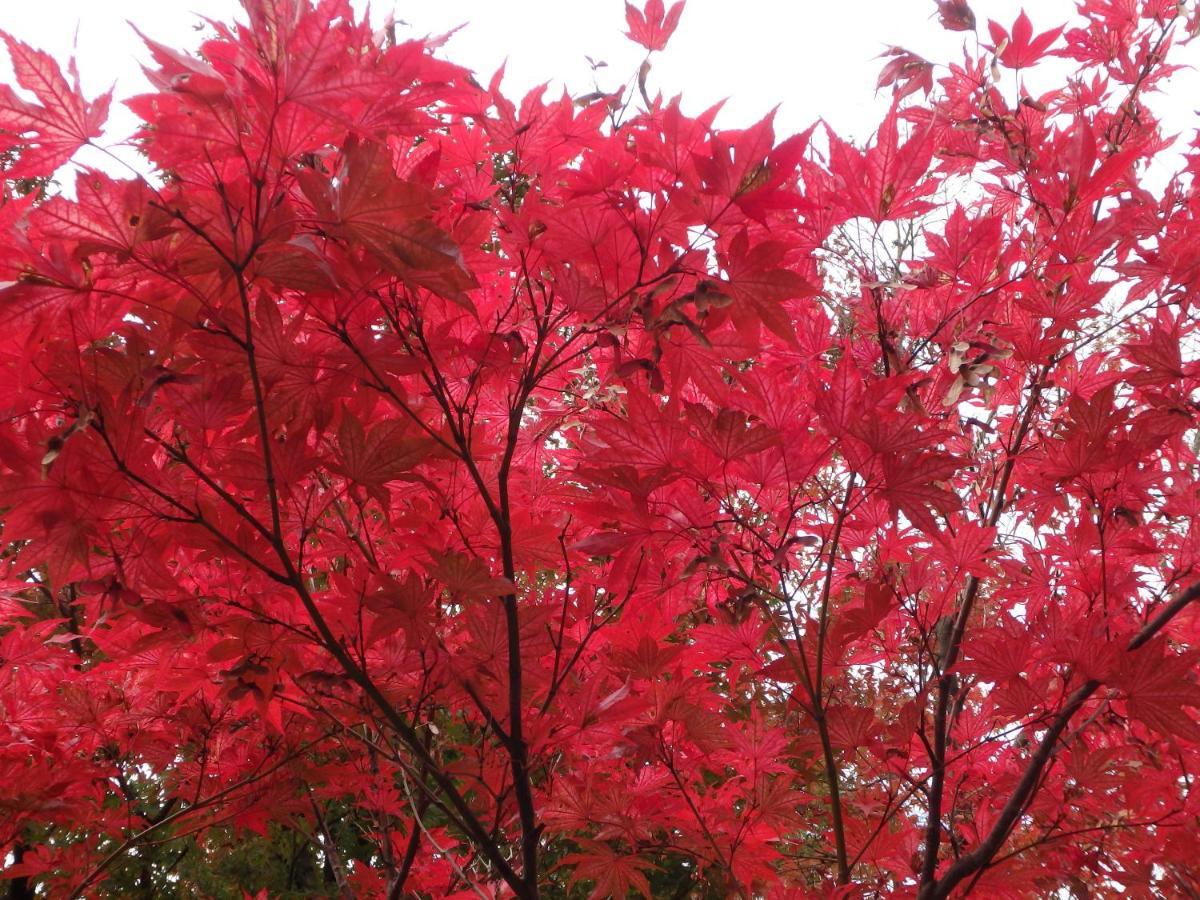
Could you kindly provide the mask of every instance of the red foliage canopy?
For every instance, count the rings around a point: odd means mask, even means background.
[[[152,42],[154,93],[130,101],[144,123],[136,139],[153,175],[122,178],[76,166],[73,193],[26,192],[98,136],[109,98],[86,101],[50,58],[8,39],[19,84],[37,100],[0,88],[5,203],[0,208],[0,466],[5,577],[0,609],[0,837],[11,878],[39,879],[55,894],[95,892],[124,853],[217,829],[292,828],[321,842],[323,804],[348,803],[367,849],[335,866],[342,890],[390,896],[648,894],[672,866],[700,896],[946,895],[974,887],[993,897],[1196,891],[1200,758],[1198,469],[1200,152],[1174,156],[1145,100],[1172,70],[1170,49],[1198,25],[1173,2],[1087,3],[1066,30],[991,24],[992,45],[945,67],[900,51],[883,79],[899,96],[868,147],[822,129],[777,142],[770,119],[733,131],[657,97],[631,116],[621,95],[513,100],[436,55],[436,42],[399,42],[355,20],[345,0],[246,0],[246,23],[217,26],[195,57]],[[682,10],[654,0],[627,13],[631,38],[661,50]],[[1053,56],[1072,61],[1070,80],[1033,97],[1025,79]],[[967,3],[938,0],[947,28],[974,29]],[[1158,188],[1146,173],[1174,160],[1181,171]],[[133,776],[155,784],[154,803],[129,787]]]

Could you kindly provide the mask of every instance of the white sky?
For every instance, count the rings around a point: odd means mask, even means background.
[[[964,39],[974,44],[975,36],[944,31],[933,15],[934,0],[690,0],[670,46],[657,56],[649,81],[651,92],[683,93],[686,110],[694,113],[722,99],[730,99],[717,124],[737,128],[753,122],[778,103],[776,136],[787,136],[821,116],[845,137],[868,138],[887,101],[887,90],[875,96],[875,80],[884,61],[875,58],[890,45],[900,45],[936,62],[960,58]],[[390,11],[410,24],[398,26],[398,37],[442,33],[466,22],[442,52],[447,58],[474,69],[483,81],[507,58],[506,88],[509,95],[518,97],[532,86],[548,80],[556,92],[565,83],[575,95],[594,89],[586,54],[610,64],[598,72],[601,88],[612,89],[629,78],[642,58],[642,50],[624,37],[623,0],[374,0],[372,15],[377,20]],[[116,82],[118,98],[146,89],[138,64],[148,55],[127,22],[132,21],[149,36],[173,46],[191,48],[197,43],[199,16],[228,19],[239,14],[238,0],[0,0],[0,28],[63,59],[75,51],[86,91],[93,95]],[[1197,72],[1188,72],[1156,108],[1176,131],[1192,127],[1200,84]],[[1072,18],[1073,0],[1025,0],[1037,32]],[[971,0],[983,35],[989,17],[1010,28],[1022,4],[1016,0]],[[118,137],[130,130],[133,118],[122,108],[115,108],[109,135]],[[1192,63],[1200,65],[1200,41],[1187,51]],[[0,79],[10,80],[6,59],[0,58]],[[357,9],[365,8],[366,0],[353,0]]]

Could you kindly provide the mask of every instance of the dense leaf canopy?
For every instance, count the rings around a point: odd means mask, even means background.
[[[733,131],[653,93],[652,61],[681,21],[682,4],[627,7],[628,34],[648,55],[623,92],[512,98],[443,58],[437,40],[402,42],[355,19],[346,0],[246,0],[241,23],[216,23],[196,53],[148,42],[153,93],[131,99],[143,174],[69,163],[84,145],[101,149],[109,96],[88,100],[50,57],[8,37],[18,88],[0,88],[0,521],[0,852],[12,895],[553,897],[1056,896],[1198,895],[1200,687],[1198,420],[1200,391],[1200,150],[1162,135],[1152,108],[1199,23],[1190,3],[1088,0],[1067,26],[1036,34],[1027,17],[981,26],[964,0],[937,0],[941,26],[968,34],[962,60],[934,63],[894,47],[879,80],[894,98],[872,141],[859,147],[822,126],[779,140],[770,119]]]

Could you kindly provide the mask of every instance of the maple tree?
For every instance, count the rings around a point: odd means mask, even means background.
[[[129,866],[148,896],[219,890],[179,861],[190,849],[212,861],[236,839],[268,857],[288,842],[287,880],[252,864],[234,890],[374,896],[913,896],[1181,895],[1199,892],[1200,801],[1192,792],[1200,757],[1198,469],[1200,144],[1172,145],[1151,110],[1199,23],[1196,11],[1166,0],[1086,1],[1072,24],[1036,34],[1026,14],[967,43],[962,61],[938,65],[896,47],[879,80],[895,97],[872,142],[858,147],[823,126],[777,141],[770,118],[735,131],[647,91],[650,55],[635,77],[643,105],[620,92],[513,100],[440,56],[438,39],[403,42],[354,18],[346,0],[246,0],[244,23],[217,24],[195,55],[149,41],[153,93],[131,99],[147,176],[63,165],[101,142],[109,95],[88,100],[51,57],[6,37],[20,90],[0,88],[4,255],[0,260],[0,511],[5,572],[0,603],[0,839],[12,896],[111,894]],[[629,37],[652,53],[666,46],[684,6],[626,6]],[[977,29],[967,2],[937,0],[946,29]]]

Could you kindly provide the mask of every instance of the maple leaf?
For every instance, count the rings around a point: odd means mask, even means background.
[[[677,27],[685,5],[685,0],[677,0],[667,11],[662,0],[647,0],[644,10],[640,10],[627,1],[625,5],[625,15],[629,30],[627,36],[650,51],[663,50]]]
[[[650,680],[658,677],[668,670],[684,651],[679,645],[661,644],[649,635],[641,635],[635,648],[619,648],[614,655],[614,663],[622,669],[628,669],[631,677]]]
[[[853,753],[859,749],[867,746],[872,740],[875,730],[875,713],[869,708],[835,705],[826,710],[829,718],[829,732],[836,748]]]
[[[431,290],[469,309],[474,309],[464,293],[479,285],[465,264],[461,251],[448,234],[431,220],[435,200],[429,190],[397,175],[386,148],[374,142],[367,143],[351,140],[343,151],[343,168],[336,179],[327,179],[308,169],[302,174],[301,185],[314,206],[317,225],[331,229],[369,248],[381,262],[399,276]]]
[[[968,652],[968,658],[960,664],[963,671],[976,674],[985,680],[1001,686],[1020,679],[1023,672],[1031,668],[1036,661],[1032,658],[1027,647],[1022,646],[1023,626],[1009,618],[1005,618],[982,634],[972,640]]]
[[[1161,642],[1155,642],[1132,654],[1132,661],[1119,670],[1116,680],[1127,696],[1130,715],[1160,734],[1171,735],[1191,741],[1200,740],[1200,722],[1185,712],[1184,707],[1200,709],[1200,686],[1194,681],[1195,659],[1189,656],[1163,653],[1164,647]]]
[[[144,183],[137,180],[117,181],[104,173],[90,169],[81,169],[75,177],[75,200],[54,196],[39,207],[38,228],[47,237],[76,242],[76,252],[83,254],[102,252],[128,254],[143,242],[166,236],[173,229],[169,215],[152,203],[152,193]]]
[[[1034,36],[1032,24],[1026,13],[1022,9],[1015,22],[1011,34],[993,20],[989,20],[988,29],[993,42],[992,48],[996,53],[1001,64],[1012,69],[1026,68],[1035,64],[1044,56],[1062,32],[1062,26],[1055,28]]]
[[[383,505],[387,505],[386,494],[382,489],[387,483],[404,477],[419,465],[427,461],[439,449],[430,439],[421,435],[414,435],[404,423],[395,421],[382,423],[367,432],[360,421],[352,415],[346,415],[343,419],[338,431],[338,447],[340,455],[340,470],[347,478],[367,488]]]
[[[434,555],[435,564],[430,570],[430,576],[441,582],[451,593],[471,599],[479,599],[516,593],[516,588],[509,579],[493,576],[486,566],[481,560],[456,552],[448,552]]]
[[[938,531],[934,536],[943,549],[939,554],[953,570],[967,572],[978,577],[985,577],[989,572],[987,558],[993,548],[996,537],[996,529],[991,527],[983,527],[973,522],[960,523],[955,534]]]
[[[830,132],[830,171],[838,179],[845,196],[841,203],[847,217],[861,216],[879,222],[913,215],[925,208],[921,199],[933,190],[933,184],[923,179],[933,154],[933,131],[928,127],[919,127],[910,138],[901,144],[899,134],[899,110],[894,104],[878,129],[873,145],[861,152]]]
[[[743,459],[771,447],[777,442],[779,436],[760,423],[752,422],[741,410],[719,409],[714,416],[705,408],[697,404],[688,404],[688,413],[697,426],[700,440],[709,446],[721,459],[730,460]]]
[[[794,331],[785,310],[780,304],[786,301],[810,296],[818,290],[802,276],[783,266],[786,248],[776,243],[767,241],[750,246],[747,232],[743,230],[737,233],[730,245],[725,264],[728,278],[726,285],[731,294],[743,303],[743,310],[733,310],[735,318],[748,316],[751,321],[760,321],[771,331],[789,343],[795,343]]]
[[[883,492],[893,513],[902,512],[916,525],[929,534],[937,533],[939,528],[928,510],[946,514],[956,511],[959,506],[959,499],[945,484],[959,468],[958,460],[943,454],[933,453],[922,453],[905,456],[886,454],[882,461],[884,480]]]
[[[869,583],[865,589],[861,604],[850,605],[840,610],[837,625],[837,632],[832,642],[833,646],[844,646],[852,640],[856,639],[876,628],[894,607],[896,600],[894,592],[888,587],[877,583]]]
[[[19,85],[32,92],[40,103],[35,104],[24,101],[7,85],[0,85],[0,142],[5,149],[22,148],[18,161],[6,169],[5,177],[15,179],[51,175],[81,147],[102,133],[112,95],[111,89],[90,103],[83,99],[73,61],[70,67],[74,82],[68,83],[56,61],[46,53],[36,50],[8,35],[2,34]]]
[[[584,851],[564,856],[559,865],[570,866],[572,883],[591,881],[595,884],[589,897],[594,899],[626,897],[631,889],[646,897],[650,897],[650,886],[645,873],[659,868],[635,854],[617,850],[607,844],[591,841],[582,842]]]

